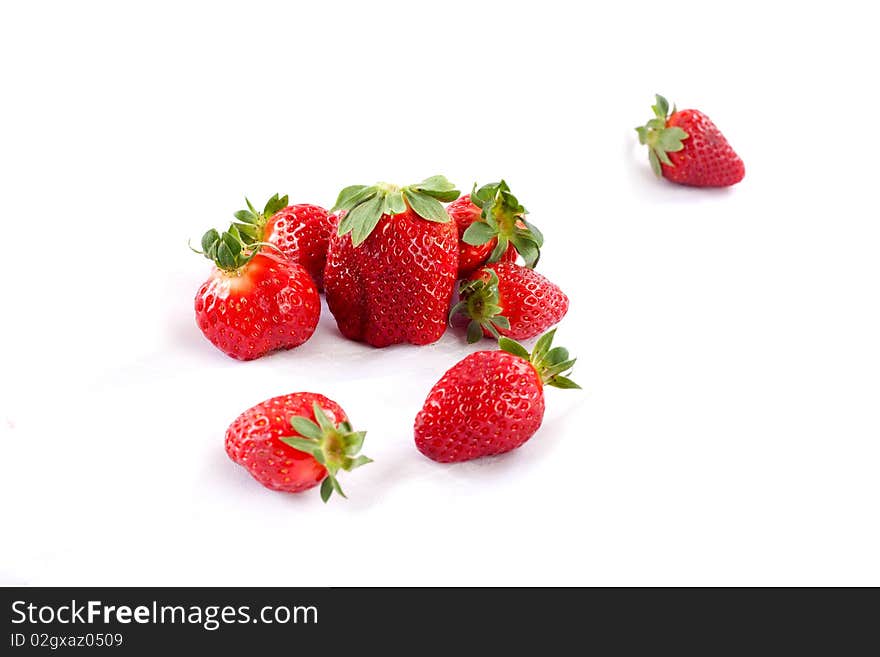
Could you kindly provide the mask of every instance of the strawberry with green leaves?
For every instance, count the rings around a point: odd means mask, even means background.
[[[450,320],[460,313],[469,319],[467,334],[468,342],[475,343],[483,336],[496,338],[503,336],[519,340],[535,337],[561,321],[568,311],[569,299],[558,286],[534,270],[509,262],[490,263],[473,273],[469,279],[461,282],[459,290],[460,301],[450,311]]]
[[[329,238],[335,226],[336,218],[323,208],[312,204],[302,204],[288,205],[288,195],[281,197],[276,193],[265,205],[263,211],[257,211],[246,197],[247,209],[241,210],[235,213],[236,227],[246,242],[264,242],[274,245],[287,257],[303,266],[313,278],[319,290],[323,287],[323,272],[326,262],[326,255]]]
[[[458,198],[459,192],[444,176],[433,176],[421,182],[403,187],[385,183],[370,186],[354,185],[342,190],[332,211],[340,211],[338,230],[330,238],[324,281],[327,302],[341,332],[345,337],[379,347],[400,343],[422,345],[436,342],[444,333],[458,266],[457,232],[443,204]]]
[[[225,443],[227,454],[235,462],[245,467],[256,480],[269,489],[296,494],[321,484],[320,496],[326,502],[334,491],[346,498],[336,477],[340,471],[350,471],[372,461],[369,457],[358,455],[367,433],[354,431],[345,413],[337,403],[318,393],[300,392],[271,398],[244,411],[227,429]]]
[[[668,100],[657,94],[656,103],[652,108],[655,116],[644,126],[636,127],[640,143],[649,147],[649,161],[656,175],[679,184],[698,187],[726,187],[741,182],[745,173],[744,164],[712,121],[699,110],[677,110],[674,106],[670,114]]]
[[[555,330],[547,333],[538,340],[531,354],[520,344],[507,338],[499,339],[500,350],[474,352],[446,372],[430,392],[414,424],[415,444],[419,451],[432,460],[445,463],[458,462],[504,453],[519,447],[535,434],[542,422],[545,408],[543,387],[574,388],[580,387],[566,376],[575,362],[563,347],[552,347]]]
[[[215,264],[209,279],[199,288],[195,298],[195,312],[197,324],[207,339],[227,355],[240,360],[252,360],[275,350],[297,347],[309,339],[317,326],[320,313],[320,299],[313,280],[302,266],[277,253],[272,245],[250,241],[246,243],[234,224],[222,234],[213,229],[206,232],[201,241],[202,251],[197,251]]]
[[[518,255],[522,257],[526,266],[532,268],[537,264],[544,238],[539,230],[525,219],[527,211],[512,194],[506,182],[489,183],[478,189],[474,186],[472,193],[457,200],[446,209],[456,223],[459,233],[459,278],[465,278],[488,262],[515,262]]]

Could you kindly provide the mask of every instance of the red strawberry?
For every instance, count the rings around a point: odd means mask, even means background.
[[[656,117],[643,126],[636,128],[641,144],[648,145],[650,165],[656,174],[676,183],[699,187],[724,187],[734,185],[743,179],[745,172],[744,165],[722,134],[707,116],[698,110],[673,110],[670,116],[668,102],[663,96],[656,95],[656,103],[652,108]]]
[[[462,237],[468,228],[475,222],[481,220],[482,209],[471,202],[471,195],[464,195],[447,206],[447,212],[457,226],[459,241],[459,255],[458,278],[464,278],[486,263],[497,244],[497,238],[491,238],[487,243],[476,245],[471,245],[463,241]],[[515,262],[518,253],[511,243],[502,256],[500,261]]]
[[[563,388],[578,388],[577,384],[563,375],[576,363],[562,346],[550,349],[555,330],[547,333],[538,340],[531,355],[518,343],[506,338],[500,338],[500,351],[480,351],[471,354],[448,370],[431,390],[415,421],[415,445],[426,457],[439,462],[458,462],[507,452],[524,444],[540,427],[544,412],[543,386],[547,385]]]
[[[323,271],[325,266],[328,241],[335,225],[335,217],[319,206],[307,204],[287,205],[288,199],[286,195],[280,198],[275,194],[266,204],[262,212],[257,212],[252,204],[245,198],[248,209],[236,212],[235,217],[240,223],[234,224],[247,242],[266,242],[274,245],[287,257],[303,266],[313,278],[319,290],[323,287]]]
[[[477,342],[482,336],[497,338],[501,335],[515,339],[528,339],[540,334],[561,321],[568,311],[569,300],[559,287],[534,270],[512,263],[500,262],[487,265],[473,274],[470,279],[462,282],[460,288],[460,301],[451,309],[450,318],[461,312],[471,320],[468,325],[468,342]]]
[[[420,345],[436,342],[444,332],[455,281],[458,259],[456,230],[441,202],[456,199],[459,193],[443,176],[434,176],[420,183],[401,188],[383,183],[371,187],[355,186],[342,189],[334,209],[341,213],[337,233],[331,237],[324,280],[328,307],[335,317],[341,333],[349,339],[360,340],[378,348],[405,342]]]
[[[339,470],[349,471],[372,461],[365,456],[357,456],[365,437],[365,432],[354,432],[345,413],[337,403],[317,393],[300,392],[271,398],[243,412],[227,429],[225,443],[227,453],[233,461],[245,467],[258,482],[270,489],[284,492],[297,493],[311,488],[322,482],[321,497],[326,502],[334,491],[345,497],[336,477]]]
[[[202,238],[202,253],[216,264],[209,278],[200,288],[195,298],[195,309],[197,324],[207,338],[230,357],[250,361],[276,349],[288,349],[298,346],[310,338],[318,322],[320,311],[320,300],[314,282],[302,266],[270,251],[261,251],[259,245],[246,245],[234,225],[221,235],[215,230],[209,230]]]
[[[475,185],[466,205],[460,200],[447,208],[459,228],[460,249],[459,278],[464,278],[487,262],[515,262],[518,254],[522,256],[526,266],[532,268],[536,265],[540,256],[540,248],[543,244],[543,237],[539,230],[525,219],[527,211],[511,193],[508,185],[503,180],[497,183],[490,183],[477,190]]]

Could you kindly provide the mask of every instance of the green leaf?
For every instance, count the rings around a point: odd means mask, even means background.
[[[475,320],[471,320],[468,325],[467,330],[467,342],[471,344],[478,342],[483,337],[483,333],[481,324]]]
[[[384,199],[383,213],[391,216],[404,213],[406,210],[406,206],[402,192],[397,191],[387,193]]]
[[[555,335],[556,329],[552,329],[541,336],[536,343],[532,352],[531,359],[533,363],[543,363],[548,352],[552,344]]]
[[[317,440],[322,438],[323,434],[318,425],[307,418],[298,416],[291,418],[291,426],[302,436],[308,438]]]
[[[443,203],[448,203],[457,199],[460,195],[460,191],[456,189],[451,191],[443,192],[422,192]]]
[[[258,231],[257,227],[251,224],[234,224],[241,235],[244,242],[249,244],[257,240],[258,236]]]
[[[432,192],[444,192],[455,191],[455,185],[448,180],[444,175],[434,175],[410,187],[421,191]]]
[[[335,212],[339,210],[349,210],[357,204],[369,197],[370,191],[374,194],[376,193],[375,187],[370,187],[363,185],[352,185],[341,190],[333,207],[330,212]]]
[[[221,268],[226,270],[235,269],[235,257],[230,250],[226,242],[221,240],[218,244],[216,251],[217,261]]]
[[[552,377],[571,370],[577,359],[570,359],[551,366],[544,369],[544,377]]]
[[[317,402],[313,402],[312,409],[318,424],[323,433],[329,433],[336,430],[335,426]]]
[[[351,463],[349,465],[347,469],[349,471],[362,466],[373,462],[373,460],[363,455],[360,455],[355,458],[351,459]]]
[[[338,493],[342,497],[347,499],[347,497],[343,491],[336,477],[331,474],[327,476],[329,480],[330,479],[333,490]]]
[[[437,200],[423,193],[415,192],[408,188],[404,188],[404,192],[408,203],[415,213],[427,220],[442,223],[450,222],[450,218],[442,204]]]
[[[234,213],[235,218],[239,221],[243,223],[250,224],[256,224],[258,221],[258,217],[249,211],[247,210],[241,210]]]
[[[251,213],[255,216],[259,214],[247,197],[244,199],[246,200],[246,204]]]
[[[652,147],[649,151],[649,160],[652,170],[658,177],[662,176],[662,169],[657,155],[654,149]]]
[[[328,501],[332,494],[333,490],[333,485],[330,477],[329,476],[324,479],[321,485],[320,494],[322,500],[325,504]]]
[[[203,235],[201,239],[201,246],[204,253],[206,254],[210,251],[212,246],[221,238],[217,230],[212,228]]]
[[[494,315],[491,319],[492,324],[493,324],[500,329],[506,330],[510,330],[510,323],[508,318],[502,315]]]
[[[676,152],[682,150],[684,147],[682,140],[687,138],[688,134],[680,128],[676,127],[672,127],[660,131],[657,144],[657,148],[661,149],[667,152]]]
[[[655,153],[662,163],[672,166],[672,163],[667,154],[665,150],[655,148],[651,151]]]
[[[546,354],[545,360],[548,365],[554,365],[565,361],[569,359],[569,351],[565,348],[560,346],[552,349]]]
[[[561,375],[557,375],[546,382],[546,385],[549,385],[553,387],[564,389],[582,389],[579,385],[567,377]]]
[[[656,117],[661,117],[665,119],[668,115],[669,109],[668,101],[660,94],[655,95],[656,103],[653,107]]]
[[[350,221],[352,238],[352,242],[354,246],[358,246],[366,240],[372,232],[382,217],[382,210],[384,203],[384,199],[380,196],[375,196],[360,204],[350,211],[346,218],[351,217]]]
[[[484,221],[476,221],[467,228],[462,236],[462,240],[466,243],[473,246],[483,245],[487,243],[496,236],[497,232]]]
[[[274,214],[288,205],[288,195],[279,198],[279,194],[275,194],[266,203],[263,214],[266,219],[270,218]]]
[[[540,230],[533,224],[529,222],[522,218],[522,220],[528,231],[531,235],[534,242],[539,248],[543,245],[544,241],[544,237]]]
[[[528,361],[530,358],[529,352],[519,343],[507,337],[503,337],[499,339],[499,347],[504,351],[520,357]]]
[[[536,244],[531,240],[519,235],[512,237],[512,241],[518,253],[522,256],[526,266],[533,269],[540,256],[540,252]]]
[[[345,453],[350,456],[353,456],[359,452],[363,444],[367,432],[352,432],[344,436],[345,448]]]
[[[283,436],[278,439],[285,444],[297,450],[313,456],[320,452],[320,446],[316,441],[299,437]]]
[[[226,245],[232,255],[233,259],[234,259],[240,254],[242,246],[240,239],[237,236],[237,229],[234,234],[230,231],[235,230],[234,227],[230,227],[229,231],[223,233],[222,238],[224,245]]]
[[[492,251],[488,259],[488,262],[498,262],[507,251],[509,244],[508,238],[500,234],[497,239],[497,243]]]

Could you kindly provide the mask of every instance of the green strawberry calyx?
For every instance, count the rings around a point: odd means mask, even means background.
[[[245,199],[247,208],[233,213],[236,219],[235,226],[246,243],[254,243],[259,241],[263,238],[265,226],[277,212],[288,205],[288,195],[280,196],[276,193],[266,203],[262,211],[257,211],[247,197]]]
[[[576,359],[570,358],[568,350],[563,347],[557,347],[551,348],[556,329],[552,329],[538,339],[531,353],[520,343],[505,337],[500,338],[499,347],[504,351],[527,360],[537,371],[544,385],[565,389],[580,389],[580,386],[568,377]]]
[[[649,159],[652,169],[657,176],[662,176],[661,163],[670,166],[674,166],[667,153],[681,151],[684,147],[683,141],[689,137],[688,133],[680,127],[667,127],[667,118],[677,111],[674,106],[670,114],[668,101],[662,96],[656,95],[656,104],[652,106],[655,116],[643,126],[635,128],[638,134],[640,143],[649,147]]]
[[[497,339],[500,335],[498,329],[510,330],[510,324],[509,319],[502,314],[503,310],[499,300],[499,278],[496,272],[490,268],[484,268],[482,272],[482,277],[474,280],[464,280],[460,282],[459,293],[460,301],[451,308],[449,316],[450,324],[456,315],[463,314],[470,319],[467,329],[467,343],[475,343],[482,338],[484,328]]]
[[[322,500],[326,503],[334,491],[344,498],[346,497],[337,479],[337,475],[340,470],[349,471],[373,461],[369,458],[359,454],[367,432],[354,432],[348,420],[335,425],[316,401],[312,407],[314,419],[303,416],[295,416],[290,419],[291,425],[300,436],[284,436],[279,439],[291,447],[310,455],[327,470],[327,476],[322,483],[320,493]]]
[[[441,175],[434,175],[420,182],[402,187],[388,183],[378,183],[372,186],[358,185],[349,186],[341,190],[331,212],[345,212],[338,225],[338,233],[340,237],[350,233],[353,245],[358,246],[366,240],[384,215],[392,216],[404,213],[409,209],[425,220],[440,223],[445,223],[451,221],[443,204],[453,201],[459,197],[460,193],[451,182]]]
[[[193,248],[190,244],[190,249],[214,262],[217,268],[229,273],[237,272],[248,264],[260,250],[263,246],[278,250],[276,246],[272,244],[250,240],[246,240],[235,223],[232,223],[228,230],[221,233],[212,228],[201,237],[201,250]]]
[[[487,262],[498,262],[511,244],[523,258],[527,267],[534,268],[540,257],[540,249],[543,244],[543,235],[536,227],[525,219],[527,211],[512,193],[506,182],[502,180],[498,182],[486,184],[478,189],[475,183],[471,196],[471,202],[481,209],[481,218],[470,225],[461,237],[464,242],[473,246],[483,245],[496,238],[497,242]]]

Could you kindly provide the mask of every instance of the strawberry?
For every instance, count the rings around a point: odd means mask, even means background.
[[[414,431],[416,447],[427,457],[438,462],[459,462],[504,453],[519,447],[533,435],[541,425],[545,408],[543,389],[545,385],[563,388],[579,388],[577,384],[562,374],[569,371],[575,362],[562,347],[550,348],[555,333],[553,329],[538,340],[531,355],[520,343],[503,337],[498,342],[502,350],[473,352],[448,370],[431,390],[415,421]]]
[[[195,313],[198,326],[210,341],[229,356],[242,360],[251,360],[277,349],[289,349],[300,345],[310,338],[317,325],[320,312],[320,300],[313,280],[302,266],[281,255],[262,249],[263,243],[246,244],[235,225],[221,235],[213,228],[203,235],[201,253],[216,264],[207,281],[200,287],[195,298]]]
[[[444,332],[456,276],[458,257],[456,229],[441,202],[453,201],[460,194],[444,176],[433,176],[420,183],[401,188],[384,182],[373,186],[351,186],[342,190],[334,208],[341,216],[336,234],[331,237],[324,279],[327,303],[345,337],[379,347],[405,342],[420,345],[436,342]]]
[[[354,432],[345,413],[337,403],[318,393],[300,392],[271,398],[243,412],[227,429],[225,443],[226,452],[233,461],[245,467],[258,482],[273,490],[295,493],[309,489],[321,483],[321,496],[325,503],[334,491],[345,497],[336,477],[340,470],[348,471],[370,462],[369,457],[357,455],[364,441],[365,432]]]
[[[477,190],[475,184],[473,192],[452,204],[446,209],[458,226],[460,245],[459,267],[458,278],[465,278],[487,262],[515,262],[518,254],[522,256],[527,267],[534,268],[540,256],[540,248],[543,244],[543,237],[539,230],[525,219],[526,210],[511,193],[506,181],[490,183]]]
[[[274,245],[287,257],[303,266],[314,280],[319,290],[323,288],[323,276],[328,242],[335,225],[335,217],[319,206],[308,204],[287,205],[288,196],[279,197],[276,193],[266,204],[262,212],[258,212],[246,197],[247,209],[236,212],[236,227],[246,242],[266,242]]]
[[[528,339],[540,334],[561,321],[568,310],[569,300],[559,287],[534,270],[509,262],[500,262],[487,265],[473,274],[469,280],[462,281],[459,290],[460,301],[451,310],[450,319],[460,312],[470,319],[467,330],[468,342],[476,342],[483,336],[497,338],[501,335],[515,339]]]
[[[644,126],[636,128],[640,143],[649,147],[649,159],[652,168],[657,175],[679,184],[700,187],[724,187],[734,185],[743,179],[745,172],[744,165],[722,134],[707,116],[698,110],[678,110],[674,107],[670,115],[668,102],[664,97],[656,95],[656,104],[652,107],[655,117]]]

